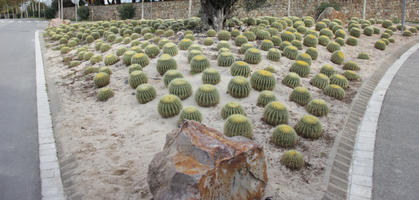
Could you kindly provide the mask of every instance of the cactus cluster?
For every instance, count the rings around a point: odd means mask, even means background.
[[[191,120],[199,122],[202,122],[202,115],[201,113],[196,107],[192,106],[187,106],[181,111],[178,122],[179,125],[183,123],[186,120]]]
[[[271,125],[276,126],[280,124],[286,124],[288,123],[289,115],[287,108],[281,103],[278,101],[272,101],[266,105],[264,109],[263,120],[267,123]]]
[[[175,116],[179,114],[183,107],[180,99],[175,95],[167,94],[168,95],[164,95],[160,100],[158,104],[158,112],[163,118],[167,118]]]
[[[244,108],[238,103],[236,102],[229,102],[222,107],[221,111],[221,115],[224,120],[228,118],[230,116],[234,114],[238,114],[246,116]]]
[[[145,83],[140,85],[136,88],[136,97],[137,101],[141,104],[143,104],[147,103],[151,101],[155,98],[157,94],[155,88],[149,84]]]
[[[168,87],[169,93],[177,96],[182,100],[183,100],[191,96],[192,94],[192,87],[191,85],[186,79],[182,78],[176,78],[169,83]]]
[[[260,63],[262,59],[262,55],[260,51],[258,49],[254,48],[249,48],[245,53],[245,57],[244,59],[247,63],[252,64],[258,64]],[[242,48],[244,46],[243,44]]]
[[[275,127],[275,128],[273,131],[271,138],[271,142],[272,142],[276,145],[286,148],[293,147],[297,144],[298,138],[298,137],[295,131],[291,126],[284,124],[283,124]]]
[[[244,77],[242,76],[234,76],[230,81],[227,88],[227,92],[233,97],[238,98],[243,98],[247,97],[250,93],[250,89],[251,90],[249,81]]]
[[[214,85],[218,84],[221,80],[221,77],[219,73],[216,69],[212,68],[208,68],[203,72],[202,76],[202,80],[204,84],[210,84]]]
[[[313,115],[319,117],[327,115],[329,111],[329,108],[326,102],[327,101],[325,101],[321,99],[314,99],[308,103],[306,107],[307,112],[308,112]]]
[[[237,136],[241,136],[249,138],[253,138],[253,127],[251,122],[246,116],[238,114],[234,114],[230,116],[229,116],[226,121],[224,125],[224,134],[229,137]]]
[[[205,84],[198,88],[198,89],[195,94],[195,96],[194,98],[197,104],[202,107],[210,107],[214,106],[218,104],[220,100],[220,96],[217,89],[212,85],[208,84]]]

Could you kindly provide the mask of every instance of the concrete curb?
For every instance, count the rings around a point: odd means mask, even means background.
[[[36,80],[37,107],[38,129],[39,150],[40,170],[42,200],[65,200],[59,164],[57,157],[57,151],[55,143],[55,139],[53,133],[47,89],[45,78],[44,69],[39,38],[39,32],[38,29],[35,33]]]
[[[414,45],[419,42],[418,39],[411,43],[398,49],[396,52],[383,61],[378,69],[374,73],[360,88],[351,105],[351,109],[344,128],[337,136],[330,155],[329,164],[326,174],[326,178],[327,188],[322,200],[333,200],[340,199],[344,200],[348,199],[351,190],[356,196],[350,199],[368,199],[368,191],[364,190],[365,188],[355,184],[350,188],[351,179],[355,177],[355,182],[364,186],[370,184],[372,188],[372,160],[369,167],[358,162],[363,162],[372,158],[374,153],[370,146],[375,144],[375,131],[370,129],[367,131],[374,131],[374,137],[371,139],[371,135],[362,135],[362,139],[370,136],[369,142],[361,142],[357,143],[357,136],[361,126],[361,122],[365,119],[372,117],[370,114],[364,116],[369,105],[377,103],[371,99],[376,88],[382,78],[395,61],[399,59],[401,55]],[[351,169],[352,165],[363,166],[363,168],[358,168],[354,170],[367,170],[366,172],[362,171],[351,177]],[[356,176],[362,174],[368,175],[368,170],[371,170],[371,180],[367,179],[363,176]],[[398,71],[391,70],[394,75]],[[370,152],[359,152],[363,150],[367,150]],[[392,81],[387,77],[385,81]],[[374,115],[379,116],[376,110]],[[384,90],[381,86],[379,90]],[[381,92],[382,98],[385,97]],[[359,153],[365,153],[360,156]],[[354,156],[357,158],[355,161]],[[364,128],[363,130],[368,130]]]

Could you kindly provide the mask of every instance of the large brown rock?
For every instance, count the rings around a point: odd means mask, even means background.
[[[245,200],[262,199],[265,186],[267,182],[267,172],[263,148],[252,141],[246,138],[240,136],[228,138],[216,130],[196,122],[192,121],[188,121],[183,124],[180,130],[167,136],[166,142],[162,152],[155,155],[149,166],[147,179],[151,192],[156,200]]]
[[[317,21],[320,21],[324,19],[328,19],[333,21],[334,19],[338,19],[342,21],[345,25],[345,16],[342,12],[338,11],[337,11],[332,7],[328,7],[318,16]]]

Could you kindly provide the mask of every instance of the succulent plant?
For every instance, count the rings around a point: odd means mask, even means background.
[[[107,43],[102,43],[100,47],[100,51],[103,53],[106,52],[111,49],[111,45]]]
[[[195,40],[195,36],[194,38],[193,34],[185,34],[184,37],[185,39],[189,39],[193,41]]]
[[[112,65],[119,61],[119,59],[116,55],[112,54],[109,54],[105,56],[104,61],[105,65],[110,66],[108,65]]]
[[[261,92],[258,97],[257,102],[257,106],[265,107],[267,104],[273,101],[277,101],[277,99],[275,95],[272,91],[266,90],[265,90]]]
[[[164,95],[160,100],[158,104],[158,111],[160,115],[164,118],[167,118],[175,116],[179,114],[183,107],[180,99],[175,95],[167,94],[168,95]]]
[[[312,115],[305,115],[299,120],[295,126],[295,130],[297,133],[299,135],[305,138],[313,139],[317,139],[321,137],[322,135],[323,129],[321,124],[317,117],[316,117]]]
[[[114,91],[113,93],[112,89],[108,88],[100,88],[97,95],[97,99],[100,101],[106,101],[110,98],[114,96]]]
[[[225,40],[227,41],[231,39],[231,35],[230,32],[229,32],[225,30],[222,30],[218,32],[217,37],[219,40]]]
[[[100,67],[98,70],[98,72],[103,72],[108,74],[111,75],[112,73],[111,69],[108,67]]]
[[[311,59],[312,60],[316,60],[318,56],[318,52],[316,48],[312,47],[308,47],[306,50],[306,54],[310,55]]]
[[[357,46],[358,42],[358,40],[354,37],[350,36],[352,37],[350,37],[346,40],[346,44],[347,44],[351,46]]]
[[[348,81],[344,76],[337,74],[335,74],[330,77],[330,84],[333,84],[338,85],[343,88],[344,88],[344,89],[348,87]]]
[[[327,115],[329,111],[329,108],[326,102],[327,101],[325,101],[321,99],[314,99],[308,103],[306,107],[307,112],[308,112],[313,115],[319,117]]]
[[[205,69],[202,75],[202,80],[204,84],[210,84],[214,85],[218,84],[221,80],[221,77],[219,73],[216,69],[212,68],[208,68],[206,69]]]
[[[90,63],[93,65],[97,63],[102,62],[103,58],[102,59],[102,55],[98,54],[97,55],[93,55],[90,59]],[[110,61],[108,58],[108,62]],[[117,60],[118,62],[118,57]]]
[[[81,64],[81,62],[76,60],[72,61],[69,63],[69,66],[70,68],[75,67]]]
[[[289,72],[284,78],[282,81],[283,84],[291,88],[294,88],[300,85],[300,78],[298,74],[293,72]]]
[[[329,29],[327,28],[323,28],[325,29],[320,30],[320,36],[325,36],[329,38],[330,39],[332,39],[334,36],[333,32]]]
[[[252,41],[256,40],[256,36],[253,32],[249,31],[246,31],[242,34],[249,40],[247,41]]]
[[[300,77],[307,77],[309,75],[310,71],[310,67],[307,62],[301,60],[297,60],[297,61],[293,63],[290,69],[290,73],[291,72],[297,73]]]
[[[344,77],[351,81],[356,80],[357,80],[361,77],[354,71],[350,70],[345,70],[345,72],[343,74]]]
[[[218,51],[219,50],[222,48],[230,49],[231,48],[229,42],[225,41],[219,41],[216,47]]]
[[[160,75],[163,75],[166,71],[170,70],[177,69],[177,64],[175,60],[168,54],[162,54],[157,61],[157,63],[156,68]]]
[[[297,58],[298,54],[298,49],[296,47],[292,46],[289,46],[285,47],[285,48],[283,52],[283,55],[289,59],[294,60]]]
[[[230,66],[235,62],[235,59],[232,53],[228,52],[223,52],[219,54],[217,60],[219,66],[229,67]]]
[[[191,120],[199,122],[203,121],[202,120],[202,115],[201,113],[196,107],[192,106],[186,106],[181,112],[179,117],[178,124],[182,124],[185,120]]]
[[[127,51],[123,54],[122,59],[123,63],[126,65],[130,65],[131,63],[131,59],[135,53],[134,51]]]
[[[217,33],[216,32],[215,30],[211,29],[207,31],[207,36],[210,37],[215,37]]]
[[[332,53],[341,49],[340,45],[336,42],[330,42],[327,46],[327,50]]]
[[[355,71],[360,70],[360,69],[357,63],[353,61],[347,61],[349,62],[345,62],[343,68],[345,70],[353,70]]]
[[[226,52],[231,53],[230,49],[226,48],[220,48],[218,51],[219,54]]]
[[[239,35],[239,36],[235,38],[235,45],[239,47],[244,44],[248,42],[247,36],[246,38],[244,35]]]
[[[171,81],[168,86],[169,92],[169,93],[177,96],[182,100],[183,100],[191,96],[192,94],[192,87],[191,85],[186,79],[182,78],[176,78]]]
[[[299,60],[306,62],[309,66],[312,64],[312,59],[310,55],[306,53],[302,53],[297,56],[296,61],[300,61]]]
[[[306,105],[310,100],[311,102],[311,95],[307,89],[307,88],[302,87],[298,86],[297,88],[296,86],[290,95],[290,100],[293,101],[298,104],[302,106]]]
[[[166,87],[168,87],[169,83],[174,79],[179,78],[183,78],[182,72],[181,74],[178,70],[168,70],[164,75],[163,80]]]
[[[148,55],[143,53],[136,53],[138,54],[134,54],[131,58],[131,63],[129,64],[140,64],[143,68],[147,66],[149,63],[150,62],[149,59]]]
[[[339,50],[334,52],[333,53],[331,57],[331,61],[334,63],[339,65],[343,63],[344,61],[344,55],[342,51]]]
[[[359,38],[361,34],[361,30],[357,28],[353,27],[355,28],[351,28],[349,31],[349,35],[353,36],[354,37]]]
[[[93,73],[97,73],[98,72],[98,68],[96,67],[91,66],[86,68],[85,67],[84,74],[85,75]]]
[[[333,66],[328,64],[324,65],[323,65],[320,71],[320,73],[324,74],[329,77],[335,74],[336,73]]]
[[[94,80],[94,83],[96,87],[101,88],[108,85],[110,82],[110,75],[108,73],[102,72],[100,72],[96,74],[93,80]]]
[[[251,90],[249,82],[245,77],[241,76],[236,76],[231,79],[228,85],[227,91],[232,97],[239,98],[243,98],[247,97],[250,93],[250,89]]]
[[[219,102],[220,98],[217,88],[212,85],[208,84],[204,84],[199,88],[195,94],[195,100],[198,105],[204,107],[209,107],[217,105]]]
[[[176,45],[177,44],[171,43],[173,42],[170,42],[166,43],[163,47],[163,53],[168,54],[171,56],[176,56],[178,53],[178,49]]]
[[[319,37],[318,40],[319,44],[323,46],[327,46],[330,41],[330,38],[324,35],[323,35]]]
[[[147,56],[151,58],[155,58],[160,52],[160,50],[158,46],[153,44],[151,44],[146,47],[144,52],[146,52],[144,53],[148,55]]]
[[[205,38],[207,39],[204,39],[203,44],[206,46],[210,46],[214,44],[214,43],[213,39],[209,38]]]
[[[250,81],[252,88],[258,91],[269,90],[273,90],[275,87],[276,81],[275,77],[271,72],[264,70],[258,70],[251,75]]]
[[[282,41],[282,40],[279,36],[275,35],[271,37],[271,41],[273,42],[274,46],[279,46]]]
[[[241,136],[249,138],[253,138],[253,128],[251,122],[246,116],[238,114],[234,114],[227,118],[227,119],[224,125],[224,134],[229,137],[237,136]]]
[[[374,29],[370,26],[366,27],[365,27],[363,31],[363,34],[368,36],[372,36],[374,33]]]
[[[135,47],[131,47],[130,50],[130,51],[134,51],[136,53],[144,53],[143,49],[142,49],[138,46],[133,46]]]
[[[382,24],[383,29],[384,28],[388,28],[392,26],[393,25],[391,20],[384,20]]]
[[[308,47],[316,47],[318,43],[318,40],[316,36],[312,34],[309,34],[304,38],[303,43],[304,45]]]
[[[69,47],[65,46],[60,49],[61,54],[66,54],[70,52],[71,50]]]
[[[315,30],[318,31],[323,30],[321,29],[327,28],[327,24],[323,22],[317,22],[315,26]]]
[[[253,48],[255,47],[253,45],[249,43],[244,43],[246,44],[243,44],[240,48],[239,52],[242,54],[244,54],[248,49]]]
[[[272,133],[271,140],[274,144],[285,148],[294,147],[297,143],[298,137],[295,131],[291,126],[284,124],[276,126]]]
[[[282,41],[287,41],[291,42],[291,41],[295,40],[295,36],[292,32],[288,31],[283,31],[285,32],[281,33],[281,37]]]
[[[345,31],[341,29],[339,29],[335,31],[335,34],[336,38],[340,38],[345,39],[346,35]]]
[[[198,55],[202,55],[202,53],[203,55],[202,50],[191,50],[189,51],[188,52],[188,57],[187,55],[188,61],[189,64],[193,58]]]
[[[129,74],[130,73],[137,70],[142,71],[142,69],[141,65],[137,64],[133,64],[131,65],[130,65],[128,69],[129,70]]]
[[[283,154],[280,160],[280,163],[288,168],[292,169],[293,170],[299,170],[304,167],[305,163],[303,157],[303,155],[295,150],[290,150],[288,151],[283,153]]]
[[[244,108],[238,103],[236,102],[230,102],[226,104],[225,104],[222,109],[221,111],[221,115],[224,120],[228,118],[230,116],[234,114],[238,114],[246,116]]]
[[[375,47],[377,49],[381,50],[385,50],[386,46],[387,46],[385,42],[382,40],[378,40],[375,44],[374,48]]]
[[[357,59],[358,57],[358,59],[369,60],[370,58],[368,54],[363,52],[360,52],[358,55]]]
[[[274,48],[270,48],[272,49],[269,49],[267,56],[267,59],[275,62],[279,61],[281,57],[281,53],[278,49]]]
[[[266,39],[262,41],[261,45],[261,49],[265,51],[269,51],[268,50],[274,47],[274,45],[272,41],[270,40],[266,40]]]
[[[314,86],[320,89],[323,89],[329,85],[330,81],[329,77],[326,75],[322,73],[320,73],[318,74],[311,79],[310,83]]]
[[[339,44],[341,46],[345,46],[345,40],[342,38],[339,37],[335,39],[335,42]]]
[[[140,85],[148,82],[148,78],[146,74],[142,71],[134,71],[130,73],[128,83],[129,81],[129,85],[134,89],[138,87],[138,85]]]
[[[271,125],[276,126],[280,124],[287,124],[288,122],[289,114],[287,109],[283,104],[278,101],[272,101],[266,105],[264,109],[263,120],[267,123]]]
[[[262,59],[262,55],[260,51],[258,49],[254,48],[248,48],[250,49],[246,50],[245,54],[245,58],[244,59],[247,63],[252,64],[258,64],[260,63]]]
[[[345,92],[343,88],[338,85],[332,84],[331,84],[324,89],[324,93],[328,96],[335,98],[339,100],[342,100],[345,96]]]
[[[182,39],[179,44],[179,48],[182,50],[187,50],[193,43],[193,41],[189,39],[185,39],[187,38],[183,39]]]

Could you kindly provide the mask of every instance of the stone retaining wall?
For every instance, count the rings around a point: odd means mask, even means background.
[[[164,19],[169,18],[185,18],[188,16],[189,0],[180,0],[176,1],[157,2],[149,3],[151,2],[144,3],[144,17],[147,19],[153,19],[160,18]],[[367,18],[393,19],[394,17],[401,18],[402,0],[367,0],[367,5],[366,12]],[[268,0],[268,4],[263,8],[247,12],[243,9],[239,9],[237,12],[240,17],[269,15],[274,16],[286,16],[287,14],[288,0]],[[328,0],[291,0],[291,15],[296,16],[307,16],[305,15],[315,16],[316,12],[316,9],[321,2],[325,2]],[[107,5],[105,6],[89,6],[91,15],[89,18],[95,20],[100,20],[119,19],[117,8],[121,5]],[[334,0],[342,4],[342,12],[348,17],[362,17],[363,0]],[[419,21],[419,0],[407,0],[407,4],[406,19],[412,21]],[[200,0],[193,0],[192,11],[192,15],[197,16],[200,9]],[[68,19],[74,19],[74,8],[64,8],[64,17]],[[141,3],[134,3],[136,10],[136,19],[141,18]]]

